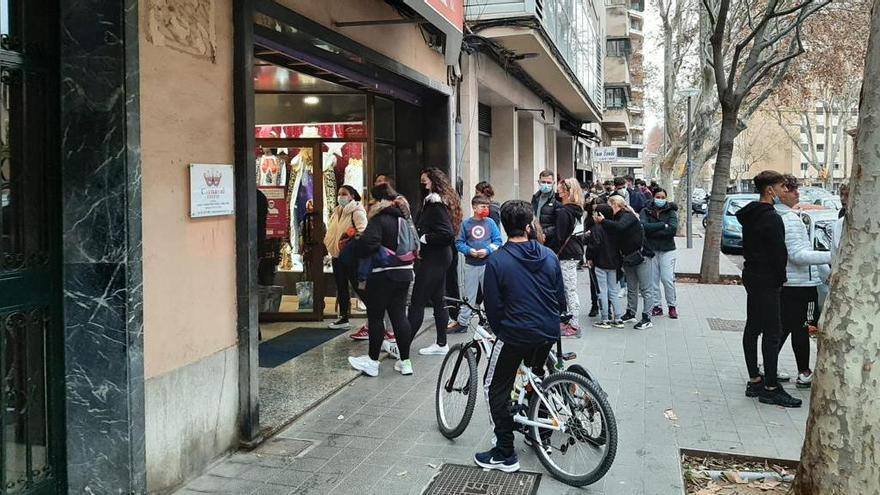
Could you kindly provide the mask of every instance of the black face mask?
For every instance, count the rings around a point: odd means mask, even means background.
[[[527,226],[526,229],[527,238],[530,240],[537,240],[537,233],[535,229],[530,226]]]
[[[430,191],[426,185],[427,184],[421,183],[420,184],[420,190],[423,195],[426,196],[430,193]]]

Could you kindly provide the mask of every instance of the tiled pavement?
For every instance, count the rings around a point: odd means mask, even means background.
[[[655,326],[647,331],[587,329],[583,338],[565,340],[565,348],[578,353],[578,361],[595,373],[612,401],[620,435],[617,457],[607,477],[586,489],[573,489],[544,475],[539,494],[585,493],[590,494],[681,494],[677,449],[683,447],[789,458],[798,458],[807,414],[808,393],[787,387],[791,393],[805,400],[804,408],[788,410],[762,404],[743,396],[745,379],[740,332],[710,331],[706,318],[744,319],[745,293],[741,286],[678,285],[681,319],[655,318]],[[278,437],[313,440],[316,444],[298,457],[271,456],[259,453],[237,453],[185,487],[178,493],[295,494],[419,494],[443,462],[470,464],[474,451],[488,447],[490,435],[486,404],[481,399],[469,428],[456,441],[448,441],[437,432],[433,398],[440,358],[414,355],[415,376],[403,377],[392,370],[392,360],[383,361],[379,378],[360,377],[280,433]],[[534,454],[525,448],[518,436],[517,445],[523,469],[544,472]],[[790,346],[782,351],[780,368],[792,374],[796,371]],[[430,343],[432,331],[417,338],[414,349]],[[679,420],[670,422],[663,413],[671,408]],[[452,342],[466,337],[454,336]]]

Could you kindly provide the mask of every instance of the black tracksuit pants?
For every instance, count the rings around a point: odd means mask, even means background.
[[[413,334],[406,316],[406,301],[410,283],[408,279],[404,280],[398,270],[390,270],[385,272],[371,273],[367,280],[366,289],[368,299],[366,303],[367,309],[369,336],[369,355],[371,359],[378,360],[384,338],[384,316],[387,312],[394,331],[401,360],[409,359],[410,348]]]
[[[357,275],[356,270],[350,270],[341,262],[339,258],[332,258],[332,266],[337,293],[337,301],[339,308],[339,316],[343,318],[349,318],[351,315],[351,298],[349,284],[353,287],[358,297],[366,304],[366,292],[358,288]]]
[[[511,395],[520,363],[524,362],[531,367],[542,367],[546,361],[554,342],[550,341],[543,343],[527,345],[507,343],[498,338],[494,346],[486,372],[484,389],[488,397],[491,418],[496,439],[496,447],[501,450],[506,458],[514,453],[514,421],[510,410],[511,402]]]
[[[809,371],[810,342],[807,324],[816,322],[819,316],[818,305],[818,291],[816,287],[783,287],[780,294],[781,320],[782,329],[780,343],[781,350],[789,333],[791,337],[791,344],[796,360],[799,372]]]
[[[743,335],[743,348],[749,376],[754,379],[759,376],[757,361],[757,345],[758,337],[762,336],[762,353],[765,373],[764,382],[766,387],[777,387],[777,372],[778,356],[781,340],[780,299],[780,288],[759,288],[746,286],[747,295],[746,324]]]
[[[452,258],[452,247],[425,253],[416,268],[413,290],[408,316],[409,324],[414,334],[418,332],[424,320],[425,308],[430,301],[433,311],[437,333],[436,344],[442,346],[446,346],[446,333],[449,317],[444,298],[446,291],[446,277]]]

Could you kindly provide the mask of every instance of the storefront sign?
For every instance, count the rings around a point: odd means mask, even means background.
[[[191,209],[190,216],[194,218],[229,215],[234,214],[234,195],[233,166],[222,164],[190,164]]]
[[[266,220],[266,239],[283,239],[288,237],[289,225],[289,212],[286,195],[286,188],[282,186],[267,186],[258,188],[266,196],[268,204],[268,210]]]
[[[447,65],[455,65],[458,61],[463,34],[464,14],[464,0],[404,0],[405,4],[414,10],[446,35],[445,58]]]
[[[593,149],[593,160],[597,162],[612,162],[616,161],[617,157],[617,151],[616,147],[599,147]]]

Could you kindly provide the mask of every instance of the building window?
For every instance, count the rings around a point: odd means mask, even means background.
[[[638,19],[634,18],[630,18],[630,28],[635,31],[641,31],[642,28],[641,23]]]
[[[625,108],[627,105],[627,101],[625,88],[605,88],[605,106],[610,109],[615,108]]]
[[[478,102],[478,128],[479,132],[488,135],[486,136],[491,136],[492,132],[492,110],[490,106]]]
[[[802,162],[801,165],[801,170],[803,171],[807,171],[809,167],[809,164],[806,162]]]
[[[627,37],[622,39],[608,39],[606,42],[607,55],[610,56],[619,57],[628,56],[631,52],[631,42]]]
[[[836,170],[840,170],[840,163],[834,163],[833,167],[835,171]]]
[[[800,130],[801,134],[806,134],[808,133],[808,129],[807,126],[800,126]]]
[[[823,107],[820,106],[816,108],[816,115],[822,115],[824,114],[824,110]]]
[[[633,10],[641,12],[644,11],[644,1],[642,0],[631,0],[630,3],[630,9]]]
[[[832,132],[833,134],[837,134],[839,129],[839,126],[836,126],[836,125],[832,127]]]
[[[825,145],[822,143],[818,143],[816,146],[816,150],[819,152],[823,152],[825,148]]]
[[[802,144],[801,147],[802,151],[806,153],[807,152],[809,152],[809,145],[807,144]]]
[[[640,149],[620,147],[617,150],[617,156],[621,158],[629,158],[638,159],[640,156]]]
[[[817,129],[817,134],[824,134],[825,130],[825,127],[822,125],[818,125],[816,131]]]

